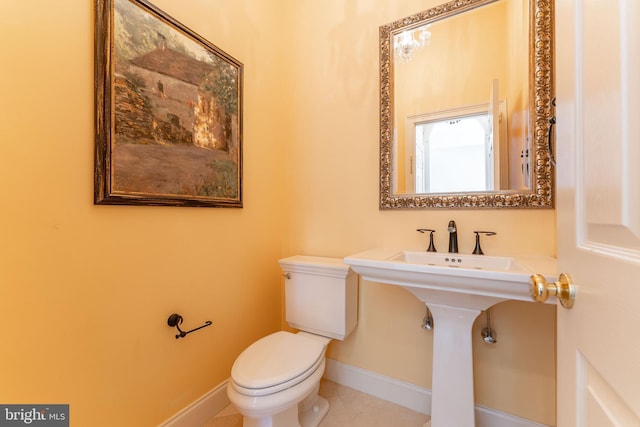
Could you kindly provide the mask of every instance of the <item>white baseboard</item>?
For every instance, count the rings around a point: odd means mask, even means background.
[[[402,406],[421,413],[430,414],[432,390],[369,371],[328,358],[324,375],[326,379],[376,397]],[[482,406],[476,405],[475,409],[476,427],[550,427],[523,418]]]
[[[369,371],[328,358],[324,378],[337,383],[424,414],[430,414],[431,402],[431,390],[429,389]],[[226,391],[228,381],[224,381],[158,427],[190,427],[202,425],[225,408],[230,404]],[[523,418],[482,406],[475,405],[476,427],[550,427]]]
[[[225,381],[208,392],[191,404],[163,423],[158,427],[190,427],[203,425],[209,420],[230,404],[226,391],[228,381]]]
[[[421,413],[430,414],[431,402],[431,390],[414,385],[400,380],[385,376],[334,360],[327,358],[326,367],[324,377],[327,379],[337,383],[390,402],[394,403]]]

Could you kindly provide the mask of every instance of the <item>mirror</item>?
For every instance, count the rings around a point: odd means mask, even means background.
[[[549,119],[552,115],[552,19],[551,0],[455,0],[380,27],[380,209],[428,208],[553,208]]]

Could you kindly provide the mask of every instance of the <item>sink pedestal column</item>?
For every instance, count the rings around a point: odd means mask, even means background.
[[[482,310],[429,303],[428,306],[434,318],[434,328],[431,421],[431,427],[450,427],[454,426],[475,427],[473,368],[471,331],[475,319],[480,314]]]

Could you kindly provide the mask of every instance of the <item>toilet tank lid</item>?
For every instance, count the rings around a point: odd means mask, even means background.
[[[288,258],[280,259],[279,264],[284,271],[308,271],[312,272],[321,271],[331,272],[332,274],[347,275],[350,271],[350,266],[344,263],[342,258],[323,257],[300,255],[296,255]]]
[[[242,352],[233,365],[231,375],[235,383],[247,389],[258,389],[276,386],[291,380],[303,374],[314,366],[324,355],[325,346],[321,341],[310,338],[304,335],[280,331],[262,338],[255,342]]]

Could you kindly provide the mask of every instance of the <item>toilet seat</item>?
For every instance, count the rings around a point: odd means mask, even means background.
[[[232,367],[231,376],[234,389],[242,394],[250,396],[262,396],[272,394],[294,386],[312,375],[324,361],[325,345],[320,341],[303,335],[280,331],[258,340],[241,353]]]

